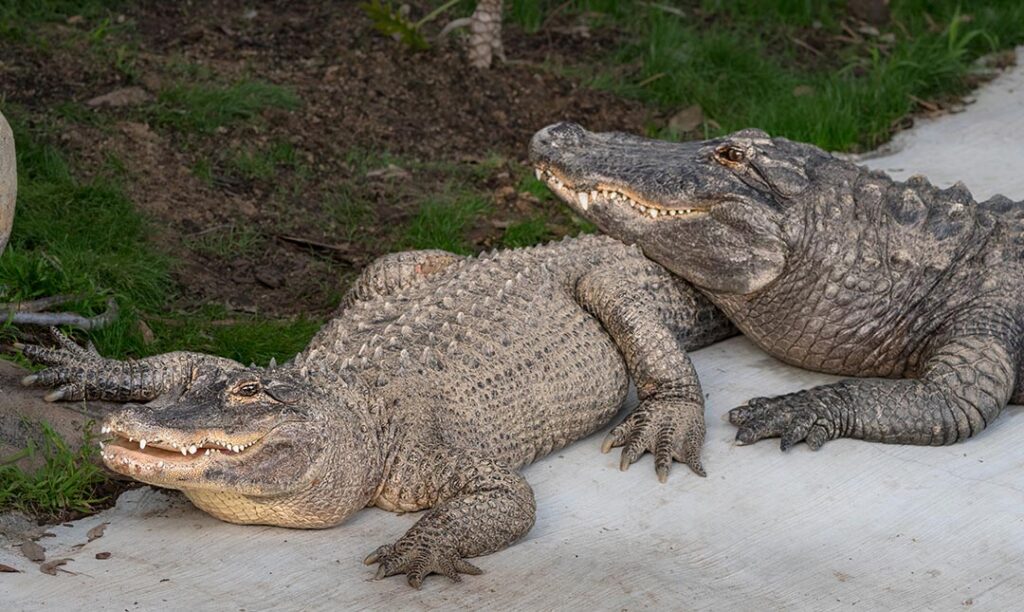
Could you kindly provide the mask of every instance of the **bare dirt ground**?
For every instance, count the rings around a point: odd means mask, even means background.
[[[555,25],[534,36],[508,26],[504,39],[511,62],[481,72],[467,67],[458,43],[444,40],[427,52],[415,53],[376,32],[356,2],[279,2],[243,6],[236,2],[143,2],[126,4],[109,37],[121,45],[129,70],[94,52],[81,36],[61,48],[3,47],[18,57],[2,57],[7,100],[40,114],[71,102],[79,110],[57,121],[60,144],[76,155],[76,167],[87,173],[104,171],[113,156],[128,176],[124,186],[137,207],[152,220],[157,242],[180,261],[174,272],[182,289],[181,305],[224,304],[228,310],[272,316],[326,313],[354,271],[377,255],[401,246],[401,230],[427,194],[444,192],[454,185],[491,193],[491,213],[468,232],[474,247],[491,246],[510,223],[542,214],[559,217],[531,196],[517,191],[529,138],[537,128],[561,119],[577,120],[595,129],[642,130],[654,113],[639,103],[584,87],[552,66],[572,64],[614,48],[614,33],[586,33]],[[300,97],[296,110],[266,109],[259,118],[204,133],[157,125],[135,106],[91,109],[84,102],[131,84],[153,94],[196,78],[223,85],[253,79],[287,87]],[[266,176],[247,176],[231,167],[232,156],[257,151],[286,142],[295,158]],[[57,37],[89,26],[72,19],[68,23],[47,25]],[[208,248],[213,237],[227,244],[222,248]]]

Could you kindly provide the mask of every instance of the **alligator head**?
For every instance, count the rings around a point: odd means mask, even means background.
[[[670,143],[622,133],[592,133],[573,123],[560,123],[543,128],[531,139],[530,156],[538,176],[558,195],[606,233],[641,246],[645,254],[705,290],[716,293],[749,294],[765,286],[782,273],[789,253],[786,217],[793,211],[790,202],[809,187],[808,168],[832,157],[811,146],[771,137],[759,130],[748,129],[720,138],[700,142]]]
[[[373,455],[370,429],[365,422],[365,394],[357,387],[345,385],[342,394],[324,391],[329,385],[314,384],[295,370],[286,368],[262,370],[253,368],[228,372],[214,371],[201,373],[184,389],[175,390],[145,405],[128,405],[107,417],[101,431],[113,437],[103,445],[102,458],[109,469],[153,485],[181,490],[201,509],[229,522],[271,524],[296,527],[326,527],[337,523],[366,505],[379,483],[380,460]]]

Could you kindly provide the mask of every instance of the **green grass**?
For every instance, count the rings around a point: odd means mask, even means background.
[[[47,424],[41,424],[43,444],[38,449],[32,442],[25,451],[13,457],[0,459],[0,511],[15,509],[37,517],[61,520],[68,510],[85,513],[91,512],[96,505],[106,501],[99,488],[107,481],[101,470],[92,462],[97,449],[88,435],[80,448],[72,449]],[[45,461],[38,469],[28,472],[17,467],[14,463],[24,457],[41,457]]]
[[[336,188],[325,198],[322,205],[331,222],[331,233],[338,236],[340,241],[347,242],[364,243],[370,236],[369,230],[371,225],[375,223],[377,218],[372,202],[363,197],[354,189],[345,184]]]
[[[255,253],[264,240],[259,230],[251,225],[241,224],[230,224],[207,229],[199,234],[185,238],[184,242],[187,247],[196,252],[226,259],[249,256]]]
[[[512,248],[532,246],[549,240],[555,236],[547,224],[547,220],[542,216],[538,216],[514,224],[506,228],[501,240],[504,247]]]
[[[473,254],[473,249],[466,237],[466,232],[478,218],[489,210],[489,206],[485,198],[478,193],[468,192],[459,192],[429,198],[424,201],[408,226],[401,247],[412,249],[442,249],[461,254]]]
[[[156,103],[151,106],[148,113],[151,120],[158,126],[171,128],[184,132],[196,132],[208,134],[220,127],[254,119],[263,109],[276,108],[291,110],[297,108],[300,103],[298,96],[289,88],[256,80],[246,80],[230,85],[204,84],[177,84],[160,92]]]
[[[263,149],[237,151],[230,160],[230,164],[237,173],[246,178],[256,180],[265,180],[274,177],[280,168],[297,168],[299,163],[295,149],[289,142],[276,142]]]
[[[705,137],[749,127],[761,127],[773,134],[810,142],[832,150],[857,150],[875,147],[889,139],[896,122],[916,109],[915,99],[943,99],[966,93],[973,61],[982,54],[1024,43],[1024,3],[1014,0],[969,3],[958,0],[893,0],[891,24],[881,28],[880,37],[860,33],[861,41],[837,43],[818,58],[796,43],[813,34],[828,39],[848,35],[840,26],[846,15],[844,3],[825,0],[707,0],[675,3],[601,0],[577,0],[568,4],[555,0],[513,0],[507,3],[509,19],[530,30],[557,9],[584,19],[594,28],[612,28],[623,32],[624,46],[611,54],[607,61],[585,70],[594,85],[656,104],[667,114],[698,103],[709,120],[702,128]],[[654,135],[673,137],[664,127],[650,129]],[[665,7],[682,9],[681,17]],[[614,70],[636,65],[638,70]],[[798,86],[804,95],[793,95]]]
[[[270,320],[251,316],[238,317],[219,306],[207,306],[197,310],[169,319],[154,319],[149,322],[156,339],[153,345],[147,347],[151,353],[160,353],[177,350],[186,345],[190,350],[227,357],[245,364],[254,363],[265,366],[272,357],[282,364],[304,348],[323,322],[313,318],[302,317],[294,319]]]

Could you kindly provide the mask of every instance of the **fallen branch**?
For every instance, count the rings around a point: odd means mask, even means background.
[[[47,310],[52,307],[69,302],[83,299],[82,295],[58,295],[24,301],[0,303],[0,312],[17,312],[21,313],[34,312],[41,312]]]
[[[14,310],[0,311],[6,321],[16,325],[63,326],[70,326],[85,330],[92,330],[104,327],[116,320],[119,310],[115,300],[111,297],[107,302],[107,310],[99,315],[88,317],[75,313],[64,312],[60,313],[28,312]]]

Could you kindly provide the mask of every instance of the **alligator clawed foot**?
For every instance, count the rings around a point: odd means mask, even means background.
[[[602,452],[607,453],[614,447],[623,446],[619,469],[625,471],[646,452],[654,453],[656,474],[661,482],[666,482],[673,460],[684,463],[700,476],[707,475],[699,458],[705,435],[705,427],[702,407],[688,402],[657,400],[643,402],[621,423],[610,432],[603,442]]]
[[[806,391],[773,398],[754,398],[744,406],[732,409],[729,413],[730,423],[739,427],[736,436],[737,443],[745,446],[766,438],[780,437],[780,449],[785,451],[803,440],[813,450],[818,450],[829,440],[835,438],[832,434],[835,428],[831,424],[826,411],[820,409]]]
[[[363,560],[366,565],[379,564],[374,579],[378,580],[398,574],[405,573],[410,586],[419,589],[427,575],[438,574],[446,576],[456,582],[461,582],[461,574],[478,575],[483,573],[481,569],[463,559],[454,546],[423,538],[411,539],[407,535],[394,544],[381,546]]]
[[[96,367],[106,361],[99,354],[91,343],[86,347],[80,346],[56,328],[51,328],[50,332],[56,346],[48,347],[16,343],[15,348],[21,351],[23,355],[33,363],[50,366],[43,370],[24,377],[21,382],[26,386],[32,385],[57,388],[43,398],[51,402],[62,400],[67,401],[85,399],[85,388],[81,383],[84,371],[91,366]]]

